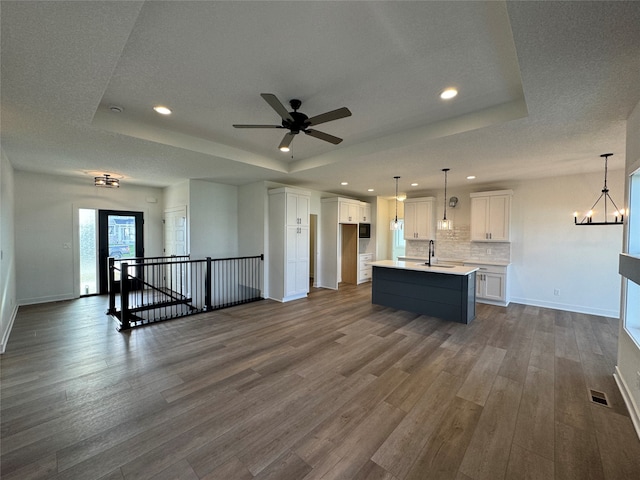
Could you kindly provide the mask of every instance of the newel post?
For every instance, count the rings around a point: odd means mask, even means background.
[[[115,289],[113,288],[115,280],[115,259],[112,257],[108,257],[108,282],[109,302],[107,314],[112,315],[116,315],[115,298]]]
[[[205,287],[205,311],[209,311],[212,310],[212,277],[213,273],[212,268],[212,261],[211,257],[206,257]]]
[[[121,325],[119,329],[120,331],[130,329],[130,323],[129,318],[130,314],[129,309],[129,294],[128,267],[128,263],[121,263],[121,276],[120,283],[121,305]]]

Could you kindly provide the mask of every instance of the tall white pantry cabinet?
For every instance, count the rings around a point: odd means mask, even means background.
[[[269,190],[269,262],[269,298],[279,301],[284,302],[306,297],[309,291],[310,239],[309,214],[310,210],[310,192],[288,187]]]

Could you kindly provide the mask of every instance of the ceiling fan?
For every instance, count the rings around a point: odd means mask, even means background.
[[[269,128],[288,129],[289,131],[284,137],[278,148],[283,151],[289,151],[289,147],[295,135],[301,132],[324,141],[331,143],[335,145],[339,144],[344,139],[316,130],[308,128],[323,123],[351,116],[349,108],[343,107],[335,110],[311,117],[297,111],[300,107],[302,102],[297,99],[292,99],[289,103],[293,111],[290,113],[274,94],[266,93],[262,93],[261,96],[278,114],[282,119],[281,125],[254,125],[234,124],[233,127],[238,128]]]

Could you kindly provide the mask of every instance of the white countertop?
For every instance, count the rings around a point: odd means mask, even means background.
[[[404,270],[420,271],[434,273],[438,273],[454,275],[467,275],[479,269],[477,267],[463,266],[448,266],[435,264],[431,266],[424,265],[424,262],[406,261],[381,260],[368,263],[368,265],[379,267],[390,268]]]

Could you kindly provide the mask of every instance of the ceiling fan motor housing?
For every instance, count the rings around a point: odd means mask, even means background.
[[[306,129],[309,125],[308,116],[300,112],[294,111],[289,113],[294,121],[292,122],[283,118],[282,124],[284,128],[290,129],[292,133],[298,133],[302,130]],[[289,103],[291,103],[293,108],[293,100]]]

